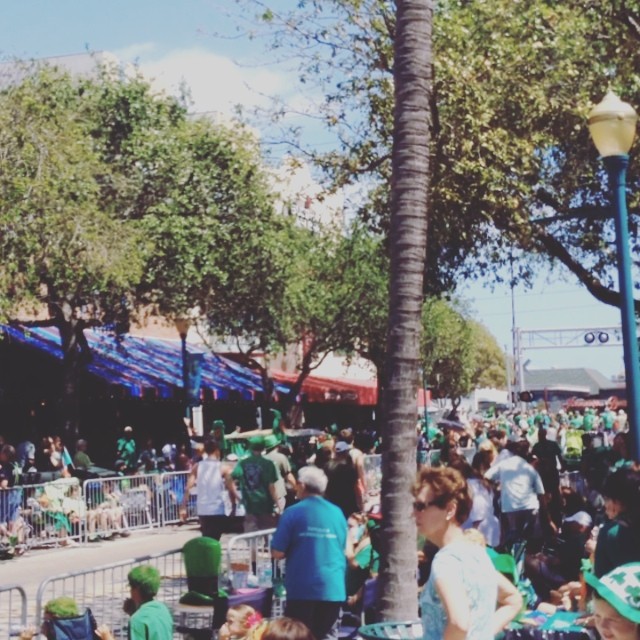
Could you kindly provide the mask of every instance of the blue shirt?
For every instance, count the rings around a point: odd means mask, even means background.
[[[347,531],[346,519],[340,509],[320,496],[310,496],[285,510],[281,516],[277,529],[272,540],[272,549],[284,553],[286,558],[285,584],[288,600],[308,600],[334,602],[344,602],[346,598],[346,563],[345,550]]]

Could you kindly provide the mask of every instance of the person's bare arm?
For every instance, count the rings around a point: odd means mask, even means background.
[[[269,483],[269,492],[273,502],[274,506],[274,510],[278,513],[279,513],[278,501],[275,483]]]
[[[107,625],[101,624],[103,625],[99,625],[95,631],[96,636],[102,640],[114,640],[114,637],[110,629]]]
[[[239,501],[239,497],[234,479],[232,477],[231,472],[231,468],[227,466],[223,466],[222,471],[223,479],[224,477],[225,486],[229,494],[231,503],[232,511],[232,515],[235,515],[236,508]]]
[[[285,481],[295,490],[297,483],[295,477],[291,471],[290,471],[286,474],[285,479]]]
[[[188,517],[187,509],[190,493],[193,488],[196,484],[197,480],[197,474],[198,464],[195,464],[192,469],[188,477],[184,492],[182,503],[179,509],[179,515],[181,522],[186,522]]]
[[[523,603],[522,597],[515,587],[503,574],[496,572],[498,577],[498,585],[497,608],[492,617],[493,635],[495,636],[507,626],[518,614],[521,611]]]

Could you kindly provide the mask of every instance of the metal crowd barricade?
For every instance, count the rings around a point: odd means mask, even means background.
[[[24,590],[20,585],[11,584],[9,585],[0,586],[0,638],[7,638],[11,636],[18,636],[27,623],[27,598]]]
[[[175,612],[180,597],[187,589],[187,582],[180,548],[158,554],[144,556],[83,571],[72,572],[50,577],[40,584],[36,597],[36,627],[41,625],[44,605],[51,599],[62,596],[70,596],[76,601],[80,610],[90,607],[98,624],[107,624],[116,637],[126,637],[127,633],[128,617],[122,609],[123,601],[131,596],[126,575],[133,567],[145,564],[149,564],[157,568],[161,576],[161,583],[157,598]]]
[[[85,480],[83,484],[83,493],[87,511],[87,539],[91,541],[99,537],[107,538],[136,529],[149,529],[160,525],[158,514],[158,493],[162,485],[162,478],[160,474],[139,475],[111,477]]]
[[[16,486],[11,490],[18,503],[19,508],[12,528],[17,544],[26,547],[61,546],[84,540],[87,510],[78,478],[60,478],[51,481],[37,484]]]
[[[272,608],[272,616],[276,617],[283,614],[285,598],[283,583],[285,560],[275,561],[271,556],[271,542],[275,529],[268,529],[260,531],[236,535],[228,540],[226,549],[225,558],[225,569],[228,573],[233,587],[238,588],[246,587],[248,577],[252,574],[259,585],[273,585],[274,589]]]
[[[188,478],[191,472],[185,471],[169,472],[160,474],[158,483],[156,487],[156,504],[157,518],[159,526],[164,526],[172,524],[176,524],[180,522],[180,510],[182,506],[185,494]],[[197,519],[196,499],[198,495],[193,490],[188,497],[187,502],[187,520],[193,520]]]

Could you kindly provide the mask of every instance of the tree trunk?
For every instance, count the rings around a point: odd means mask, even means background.
[[[429,161],[432,85],[432,64],[431,33],[433,9],[433,0],[398,0],[396,38],[394,44],[395,109],[392,160],[391,220],[390,236],[391,258],[390,309],[386,367],[385,422],[382,464],[382,497],[384,554],[381,570],[381,615],[383,620],[409,620],[417,618],[416,549],[416,529],[412,516],[411,485],[415,478],[416,457],[417,392],[419,384],[419,347],[427,230],[427,209],[430,166]]]
[[[84,322],[75,318],[70,305],[63,303],[61,311],[56,314],[55,326],[59,329],[63,354],[63,365],[61,400],[61,418],[63,434],[67,440],[77,437],[79,433],[79,379],[82,365],[91,358],[83,331]]]

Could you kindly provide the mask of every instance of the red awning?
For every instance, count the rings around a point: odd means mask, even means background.
[[[366,381],[337,378],[327,378],[315,376],[310,376],[305,379],[302,388],[302,393],[310,403],[331,403],[352,404],[364,406],[375,406],[377,402],[377,382],[373,380]],[[271,376],[277,381],[292,384],[297,380],[298,375],[275,370]]]

